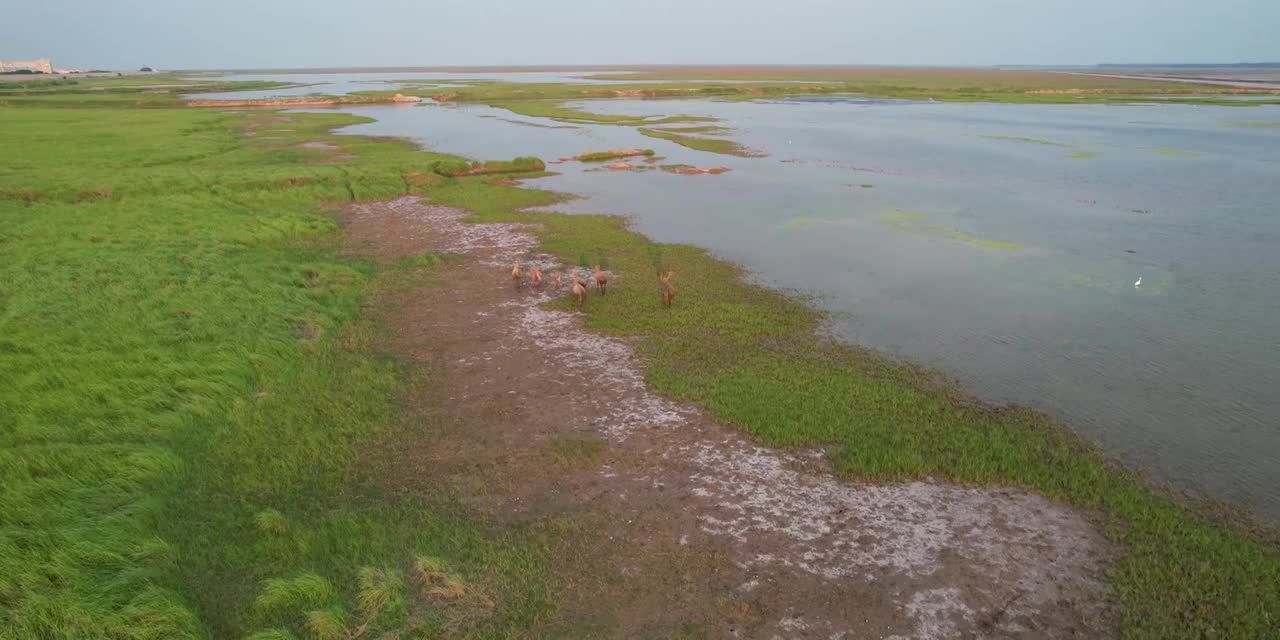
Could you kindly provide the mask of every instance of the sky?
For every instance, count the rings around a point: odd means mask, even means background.
[[[146,65],[161,69],[210,69],[378,66],[607,64],[748,64],[1071,65],[1116,62],[1135,63],[1280,61],[1280,0],[691,0],[529,0],[367,0],[359,3],[336,0],[7,0],[0,10],[0,60],[51,57],[56,68],[131,69]]]

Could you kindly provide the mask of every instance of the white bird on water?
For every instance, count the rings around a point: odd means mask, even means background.
[[[1140,288],[1142,284],[1142,278],[1140,277],[1135,281],[1134,286],[1136,288]]]

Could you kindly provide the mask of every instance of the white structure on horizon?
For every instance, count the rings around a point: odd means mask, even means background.
[[[41,58],[41,59],[26,61],[8,61],[0,60],[0,73],[25,70],[38,71],[48,74],[55,73],[49,58]]]

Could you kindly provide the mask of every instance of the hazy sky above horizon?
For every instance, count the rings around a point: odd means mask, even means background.
[[[146,65],[168,69],[541,64],[905,64],[909,65],[1092,64],[1104,62],[1228,62],[1280,60],[1280,0],[793,0],[781,3],[774,0],[651,0],[623,3],[606,0],[537,0],[513,3],[496,0],[369,0],[360,4],[335,0],[226,0],[216,3],[175,0],[34,0],[0,10],[0,60],[51,57],[58,67],[128,69]]]

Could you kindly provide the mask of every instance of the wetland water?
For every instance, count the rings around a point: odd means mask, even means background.
[[[737,158],[694,151],[620,126],[566,125],[476,105],[373,106],[343,109],[378,121],[345,129],[347,133],[406,136],[431,149],[485,159],[532,155],[551,158],[616,147],[652,147],[670,163],[732,167],[733,172],[712,176],[587,171],[580,162],[552,166],[562,174],[529,184],[587,196],[557,210],[629,214],[638,230],[657,240],[701,245],[752,270],[763,283],[818,294],[820,304],[836,313],[834,329],[844,338],[938,368],[985,399],[1023,403],[1053,414],[1124,459],[1184,488],[1208,492],[1280,519],[1280,266],[1280,127],[1280,107],[953,104],[849,99],[801,99],[760,102],[598,100],[580,107],[605,113],[709,115],[722,118],[736,141],[769,154],[762,158]]]

